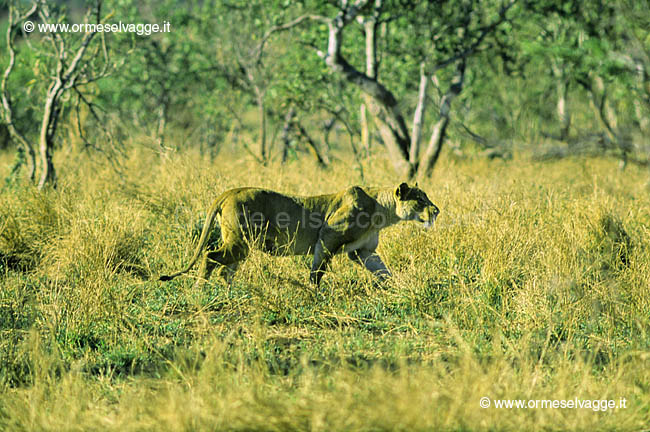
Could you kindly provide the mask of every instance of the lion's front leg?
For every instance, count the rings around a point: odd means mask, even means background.
[[[319,239],[316,244],[314,250],[314,258],[310,275],[310,281],[317,286],[319,285],[323,275],[333,256],[337,252],[341,245],[336,246],[336,242],[331,241],[327,241],[327,239]]]
[[[378,254],[374,250],[364,249],[359,249],[348,253],[348,257],[355,262],[363,266],[382,282],[393,275],[383,262]]]
[[[326,251],[320,239],[315,246],[313,263],[311,268],[310,277],[310,282],[317,286],[319,285],[326,268],[329,263],[331,259],[331,254]]]

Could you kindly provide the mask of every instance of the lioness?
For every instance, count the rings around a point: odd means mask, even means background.
[[[268,190],[256,188],[239,188],[226,191],[215,200],[208,213],[194,256],[185,268],[173,274],[161,276],[160,281],[167,281],[187,272],[195,265],[208,241],[215,217],[219,218],[218,222],[221,228],[222,244],[219,248],[205,251],[198,276],[197,285],[208,280],[216,265],[233,275],[239,262],[247,256],[250,245],[258,244],[264,251],[276,255],[314,255],[309,281],[318,286],[332,256],[345,251],[351,260],[364,266],[381,280],[391,276],[390,272],[376,252],[380,230],[401,221],[418,221],[431,228],[440,211],[421,189],[403,183],[395,188],[371,188],[351,187],[339,193],[307,197],[289,196]]]

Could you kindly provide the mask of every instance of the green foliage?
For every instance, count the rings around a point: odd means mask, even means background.
[[[272,28],[307,13],[331,17],[339,10],[337,2],[247,2],[241,5],[217,1],[187,2],[181,7],[173,0],[143,6],[129,0],[106,2],[104,9],[111,12],[110,22],[171,23],[171,32],[146,35],[119,33],[106,35],[111,62],[117,66],[114,74],[86,89],[86,97],[96,103],[101,120],[88,116],[82,120],[92,133],[103,125],[122,132],[119,139],[127,137],[133,130],[155,136],[163,129],[192,131],[185,144],[214,149],[236,128],[250,135],[256,126],[246,114],[257,104],[254,87],[263,88],[271,127],[278,127],[289,106],[295,106],[306,123],[336,113],[357,133],[359,92],[331,73],[316,52],[326,50],[327,26],[319,21],[309,21],[269,37],[259,58],[256,51],[265,34]],[[647,93],[637,73],[644,52],[648,48],[647,12],[635,2],[558,2],[554,0],[516,4],[508,13],[508,19],[475,46],[484,29],[497,19],[501,4],[469,0],[461,2],[439,2],[384,1],[378,17],[379,80],[399,98],[407,120],[415,102],[420,64],[445,66],[435,71],[443,90],[454,69],[444,62],[463,52],[470,52],[465,87],[456,104],[455,120],[486,137],[494,136],[501,140],[534,140],[541,131],[555,128],[555,80],[549,69],[549,63],[560,63],[569,81],[569,103],[577,119],[572,123],[584,131],[602,128],[589,105],[589,97],[579,85],[598,75],[607,85],[606,95],[620,117],[621,133],[628,135],[643,118],[648,107],[640,109],[635,103],[647,104]],[[33,102],[48,86],[47,74],[53,60],[37,34],[28,37],[33,51],[18,39],[18,64],[9,86],[26,89],[25,95],[15,99],[17,124],[34,140],[42,106]],[[354,23],[345,36],[342,53],[358,70],[365,70],[365,43],[361,25]],[[452,121],[451,138],[464,144],[468,135]],[[65,105],[63,123],[74,129],[73,106]],[[72,5],[61,18],[73,23],[78,13]],[[363,14],[373,12],[370,4]]]
[[[157,122],[162,118],[173,126],[187,125],[189,116],[198,114],[203,109],[213,107],[211,96],[220,83],[210,85],[204,60],[206,55],[205,43],[196,36],[201,23],[197,5],[189,4],[187,9],[175,7],[175,1],[157,2],[144,17],[136,2],[120,2],[115,11],[114,21],[155,23],[161,25],[166,22],[170,23],[170,32],[138,35],[134,33],[117,34],[112,42],[115,49],[125,61],[119,72],[110,79],[102,82],[99,91],[100,100],[105,109],[118,112],[124,117],[133,116],[137,127],[155,135]],[[205,96],[195,101],[194,94]],[[214,121],[215,116],[210,116],[209,120]]]

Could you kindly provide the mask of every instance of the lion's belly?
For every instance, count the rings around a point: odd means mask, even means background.
[[[301,230],[299,226],[295,229],[275,229],[270,226],[266,233],[265,240],[262,248],[267,252],[274,255],[307,255],[313,253],[314,247],[318,238],[317,232],[306,230]]]
[[[303,255],[312,253],[318,237],[318,233],[323,223],[323,217],[321,213],[309,210],[294,199],[274,192],[266,191],[255,191],[254,197],[249,196],[249,200],[243,207],[245,211],[238,210],[239,221],[242,232],[252,243],[260,246],[262,250],[275,255]]]
[[[356,240],[346,244],[342,247],[342,252],[351,252],[362,248],[366,248],[374,250],[376,246],[378,233],[375,231],[370,231],[364,235],[360,237]]]

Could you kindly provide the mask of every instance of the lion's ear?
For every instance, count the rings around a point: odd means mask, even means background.
[[[404,199],[409,191],[409,187],[407,183],[402,183],[396,188],[395,192],[395,196],[399,199]]]

